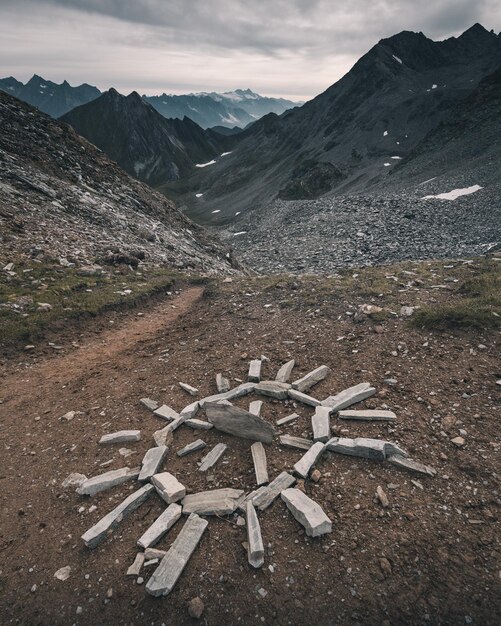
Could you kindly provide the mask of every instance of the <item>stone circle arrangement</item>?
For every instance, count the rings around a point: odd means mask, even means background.
[[[264,548],[258,514],[268,508],[279,495],[292,515],[304,528],[307,536],[316,537],[332,532],[332,523],[319,504],[294,485],[298,479],[307,479],[323,454],[329,452],[389,462],[401,468],[427,476],[435,476],[434,469],[412,459],[397,445],[384,439],[331,437],[331,417],[336,416],[343,420],[374,421],[395,421],[398,417],[390,410],[345,410],[351,406],[374,395],[375,388],[364,382],[344,390],[321,401],[305,393],[328,375],[329,367],[322,365],[296,381],[288,383],[296,361],[292,360],[281,366],[274,380],[260,380],[264,358],[250,361],[248,381],[231,389],[229,380],[219,373],[216,377],[217,394],[192,402],[179,413],[167,405],[161,405],[146,397],[140,402],[156,416],[170,422],[153,434],[155,446],[147,451],[139,469],[125,467],[90,478],[73,472],[62,484],[66,487],[76,487],[77,494],[91,496],[130,480],[136,480],[143,485],[81,536],[87,548],[93,549],[106,539],[110,532],[155,492],[168,506],[137,541],[139,550],[126,575],[139,577],[143,566],[158,564],[146,585],[146,591],[153,596],[166,596],[171,592],[208,526],[207,515],[227,516],[239,511],[246,517],[248,563],[256,569],[264,565]],[[202,431],[214,428],[227,434],[254,441],[251,447],[256,479],[256,489],[247,495],[242,489],[220,488],[186,495],[186,489],[173,474],[160,470],[174,439],[174,433],[181,424]],[[260,417],[263,401],[253,400],[247,411],[233,405],[230,401],[252,393],[279,400],[291,399],[314,408],[312,419],[313,440],[287,435],[279,436],[280,445],[301,450],[305,453],[294,465],[291,472],[284,471],[270,481],[268,476],[265,444],[271,444],[276,434],[274,427]],[[104,435],[98,443],[107,444],[140,441],[140,430],[125,430]],[[199,461],[199,472],[206,472],[220,460],[227,448],[226,444],[218,443]],[[168,552],[153,548],[184,514],[188,517]],[[179,458],[197,452],[208,446],[201,438],[176,451]],[[277,427],[293,422],[300,416],[294,413],[277,421]],[[388,505],[386,494],[379,486],[376,494],[384,507]],[[178,384],[193,397],[199,393],[197,389],[184,383]],[[205,410],[206,421],[194,416]]]

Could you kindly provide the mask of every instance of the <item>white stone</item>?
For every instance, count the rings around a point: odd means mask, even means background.
[[[168,405],[164,404],[152,412],[156,416],[169,421],[175,420],[179,418],[179,413],[177,412]]]
[[[297,390],[301,392],[304,392],[308,390],[316,384],[324,379],[330,370],[327,366],[323,365],[308,373],[306,375],[292,383],[292,388]]]
[[[54,577],[59,580],[63,581],[67,580],[70,576],[71,570],[71,566],[66,566],[59,569],[54,573]]]
[[[288,383],[293,369],[295,364],[295,360],[291,360],[281,366],[277,373],[275,379],[277,382]]]
[[[280,494],[285,489],[292,486],[296,481],[294,477],[285,471],[280,474],[266,487],[252,498],[252,502],[257,509],[264,510],[269,507]]]
[[[437,472],[435,469],[422,463],[413,460],[400,454],[392,454],[387,457],[387,460],[391,463],[401,468],[414,472],[430,476],[435,476]]]
[[[198,389],[188,384],[181,382],[179,382],[180,387],[188,393],[193,396],[196,396],[198,393]]]
[[[199,450],[203,449],[208,445],[201,439],[199,439],[187,445],[181,449],[176,452],[177,456],[182,457]]]
[[[195,418],[185,420],[184,424],[189,427],[195,430],[209,430],[213,428],[213,424],[210,423],[206,421]]]
[[[262,361],[257,359],[251,361],[249,366],[248,379],[249,382],[254,382],[256,383],[260,381]]]
[[[103,435],[99,441],[100,444],[110,444],[130,442],[136,442],[141,439],[140,430],[123,430]]]
[[[365,410],[342,410],[338,412],[338,417],[346,420],[369,421],[394,421],[398,418],[394,412],[387,410],[371,410],[367,409]]]
[[[322,403],[323,406],[327,406],[331,408],[331,413],[337,412],[351,405],[368,398],[375,394],[376,390],[368,383],[362,383],[346,389],[336,395],[327,397]]]
[[[196,513],[200,515],[225,515],[233,513],[244,497],[244,491],[231,488],[223,488],[221,489],[211,490],[188,495],[182,500],[183,513],[187,514],[192,513]]]
[[[97,476],[88,479],[77,488],[77,493],[81,495],[87,495],[91,496],[108,489],[121,484],[129,480],[137,479],[139,475],[139,468],[131,469],[127,467],[120,469],[109,471]]]
[[[82,484],[87,480],[87,476],[80,473],[71,473],[62,481],[61,485],[63,488],[74,487],[78,488]]]
[[[294,413],[290,415],[279,419],[276,423],[277,426],[282,426],[295,420],[299,418],[300,417],[298,414]]]
[[[157,447],[169,445],[173,439],[173,430],[172,425],[178,420],[174,420],[174,421],[170,423],[162,429],[158,430],[153,433],[153,438],[155,443]]]
[[[168,504],[181,500],[186,494],[186,488],[178,480],[174,475],[168,472],[162,472],[151,477],[151,483],[153,484],[161,498]]]
[[[159,403],[156,401],[149,398],[141,398],[140,403],[144,406],[151,411],[155,411],[159,407]]]
[[[312,417],[312,423],[313,437],[314,441],[327,442],[330,437],[330,411],[329,407],[321,406],[316,406],[314,415]]]
[[[257,485],[259,486],[268,482],[269,481],[267,467],[266,453],[263,444],[260,442],[255,442],[251,447],[251,452],[253,460],[256,479]]]
[[[384,440],[365,438],[354,438],[356,439],[334,437],[326,444],[329,451],[348,455],[378,460],[383,460],[391,455],[400,454],[406,458],[407,454],[395,444]]]
[[[227,449],[227,445],[222,443],[218,443],[212,449],[209,453],[202,458],[201,463],[199,467],[199,471],[204,472],[206,471],[215,465]]]
[[[229,380],[220,373],[219,373],[217,374],[216,375],[216,386],[219,394],[220,393],[225,393],[229,391],[230,389],[230,384]]]
[[[259,417],[262,409],[263,402],[259,400],[255,400],[257,401],[252,401],[249,406],[249,413],[250,413]]]
[[[136,577],[138,577],[145,560],[145,556],[143,552],[138,552],[135,557],[134,561],[128,569],[126,575]]]
[[[153,548],[147,548],[144,553],[146,559],[150,560],[153,559],[161,559],[166,555],[166,551]]]
[[[290,384],[274,381],[262,381],[255,386],[255,391],[258,395],[262,395],[274,398],[280,400],[284,400],[288,398],[288,392],[291,388]]]
[[[172,502],[143,534],[137,542],[140,547],[144,549],[150,548],[157,543],[180,518],[182,514],[182,507],[178,504]]]
[[[320,405],[321,403],[320,401],[304,393],[297,390],[291,388],[288,392],[288,397],[294,400],[296,400],[304,404],[315,407]]]
[[[186,406],[179,414],[182,423],[187,420],[195,417],[199,410],[201,405],[200,401],[196,401]]]
[[[281,497],[294,517],[305,529],[308,536],[315,537],[332,532],[332,523],[318,503],[314,501],[301,491],[295,488],[290,488],[282,491]]]
[[[287,435],[280,435],[280,444],[287,447],[305,450],[311,448],[314,442],[310,440],[304,438]]]
[[[141,471],[139,475],[139,481],[144,482],[150,480],[153,475],[157,473],[166,457],[168,452],[168,446],[162,445],[149,449],[144,455],[141,466]]]
[[[294,466],[294,470],[297,474],[303,478],[307,478],[311,468],[315,465],[322,455],[325,449],[326,444],[319,442],[315,442],[311,447],[301,458]]]
[[[224,393],[221,393],[204,398],[199,401],[201,407],[204,407],[206,403],[215,403],[224,400],[229,400],[236,399],[243,396],[247,395],[253,392],[256,386],[256,383],[247,382],[240,385]]]
[[[251,500],[246,503],[246,520],[248,544],[248,561],[251,566],[255,568],[259,568],[263,566],[264,562],[264,548],[259,521],[254,507]]]

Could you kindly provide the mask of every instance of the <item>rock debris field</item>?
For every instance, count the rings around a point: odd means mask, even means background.
[[[376,389],[364,381],[320,400],[309,394],[310,390],[329,375],[329,368],[324,365],[291,382],[295,361],[291,360],[281,366],[273,380],[261,380],[267,358],[250,361],[247,381],[231,389],[228,379],[218,372],[215,379],[216,394],[193,401],[178,412],[147,397],[139,401],[155,418],[169,422],[153,434],[155,445],[146,452],[139,467],[117,469],[89,478],[82,474],[72,473],[63,482],[64,488],[75,488],[79,496],[90,497],[128,481],[139,481],[138,488],[81,536],[86,548],[93,549],[105,541],[111,532],[151,497],[158,496],[167,507],[137,540],[135,555],[131,545],[130,567],[125,573],[141,585],[147,577],[146,592],[154,596],[166,596],[172,591],[207,528],[211,516],[224,517],[237,526],[246,527],[247,540],[244,544],[248,562],[254,569],[265,565],[264,541],[270,538],[262,537],[259,514],[280,498],[290,513],[304,529],[306,535],[313,538],[334,532],[332,521],[324,511],[321,504],[305,494],[305,481],[318,482],[322,475],[315,466],[324,454],[339,454],[391,463],[398,468],[426,477],[434,477],[435,470],[410,457],[395,443],[382,439],[331,436],[332,421],[393,422],[399,418],[392,410],[347,409],[376,394]],[[183,484],[169,470],[169,455],[175,453],[178,457],[199,454],[198,472],[207,472],[223,459],[228,446],[219,442],[209,450],[202,433],[211,429],[252,441],[249,451],[254,465],[256,489],[247,494],[242,488],[226,487],[192,493],[189,486]],[[278,437],[274,425],[266,420],[266,399],[298,403],[312,408],[311,427],[313,438],[282,435]],[[275,477],[268,474],[267,453],[284,447],[298,449],[298,460]],[[102,446],[136,442],[141,440],[141,430],[123,430],[103,435],[99,442]],[[176,446],[176,429],[186,427],[202,432],[200,438],[182,447]],[[183,525],[168,551],[156,547],[177,522]],[[252,394],[258,398],[251,401],[248,411],[233,405],[230,401]],[[193,617],[200,617],[203,611],[203,601],[194,597],[188,608]],[[383,487],[378,485],[375,496],[383,509],[390,505]],[[295,412],[276,421],[276,426],[285,427],[299,417]],[[180,381],[179,386],[188,394],[197,397],[198,389]],[[70,574],[68,565],[55,572],[55,578],[66,580]],[[455,445],[462,446],[459,436]]]

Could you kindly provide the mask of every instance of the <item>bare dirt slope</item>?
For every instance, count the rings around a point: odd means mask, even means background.
[[[475,273],[475,264],[444,269],[444,263],[430,262],[423,267],[409,265],[382,269],[378,278],[365,279],[363,271],[354,278],[254,279],[210,286],[202,300],[198,289],[186,288],[177,296],[126,315],[108,313],[111,330],[97,327],[75,336],[70,326],[58,339],[67,352],[47,356],[40,345],[33,353],[6,357],[2,363],[0,488],[0,602],[2,623],[43,624],[192,624],[185,604],[196,595],[203,599],[205,624],[267,623],[300,624],[313,620],[320,624],[497,624],[500,604],[499,487],[499,336],[497,332],[439,333],[412,328],[398,313],[401,305],[414,306],[451,301],[455,269]],[[265,547],[265,567],[255,571],[247,564],[245,528],[237,527],[235,517],[210,518],[208,530],[171,595],[160,600],[147,596],[143,587],[124,575],[135,556],[137,539],[163,509],[160,500],[153,496],[95,550],[85,548],[79,536],[131,492],[133,485],[126,484],[87,499],[61,487],[61,481],[72,471],[90,476],[127,465],[136,466],[152,443],[151,434],[165,424],[138,403],[145,395],[180,409],[192,400],[176,383],[183,381],[199,387],[201,397],[215,392],[214,374],[224,371],[233,384],[246,377],[249,358],[265,357],[264,377],[273,377],[283,361],[296,358],[295,378],[325,362],[332,372],[311,391],[319,399],[362,381],[371,381],[379,393],[358,407],[382,408],[385,404],[399,415],[396,425],[362,424],[332,419],[333,430],[349,436],[381,437],[396,442],[417,459],[436,468],[436,478],[411,475],[388,464],[327,453],[317,466],[322,475],[319,484],[306,480],[304,490],[320,503],[333,522],[333,533],[310,540],[279,499],[260,516]],[[215,431],[203,432],[178,428],[165,466],[193,491],[226,486],[251,490],[256,488],[249,443]],[[225,456],[207,476],[196,471],[203,452],[179,459],[174,452],[200,436],[211,446],[220,441],[229,444]],[[270,423],[296,410],[301,418],[279,432],[311,437],[311,408],[265,400],[262,414]],[[134,453],[125,459],[117,446],[98,446],[101,434],[127,428],[142,429],[142,441],[123,445]],[[269,477],[291,468],[302,452],[279,447],[277,441],[267,448]],[[377,302],[388,314],[355,324],[350,313],[364,302]],[[374,497],[378,485],[387,493],[391,506],[384,510]],[[180,530],[180,521],[156,547],[167,549]],[[57,569],[71,565],[71,575],[65,582],[53,578]],[[70,409],[78,412],[70,423],[59,418]],[[462,449],[450,442],[465,430]],[[246,408],[252,395],[235,403]],[[141,573],[147,581],[152,566]]]

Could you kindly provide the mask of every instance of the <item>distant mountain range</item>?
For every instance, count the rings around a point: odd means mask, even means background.
[[[250,89],[244,90],[238,89],[232,92],[220,93],[215,92],[184,95],[143,96],[163,117],[182,119],[187,116],[203,128],[215,126],[230,128],[238,127],[242,128],[271,112],[279,114],[302,103],[298,103],[280,98],[270,98],[254,93]],[[101,95],[101,91],[96,87],[86,84],[73,87],[65,80],[61,85],[35,75],[25,84],[12,77],[0,79],[0,90],[10,94],[36,107],[55,118],[60,117],[74,108],[92,101]]]

